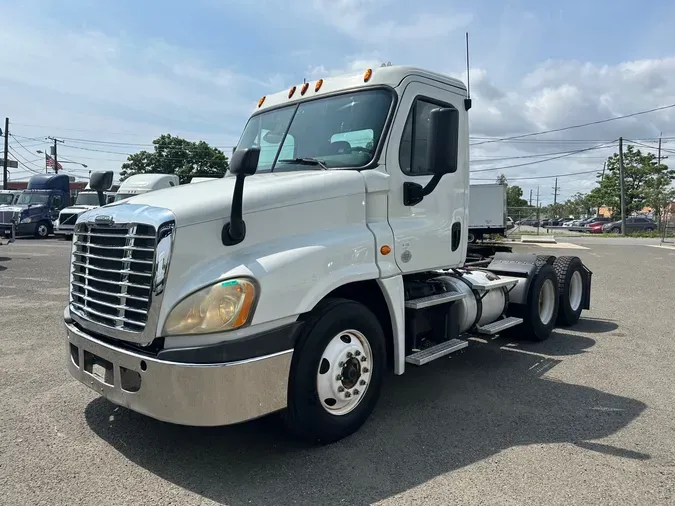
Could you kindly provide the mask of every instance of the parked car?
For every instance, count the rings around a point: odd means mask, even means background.
[[[656,228],[656,223],[651,219],[641,216],[631,216],[626,218],[626,232],[647,231],[654,231]],[[622,224],[621,220],[603,224],[602,232],[616,233],[620,233]]]

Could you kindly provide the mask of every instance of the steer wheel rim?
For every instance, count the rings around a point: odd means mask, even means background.
[[[370,384],[372,371],[372,352],[369,342],[363,334],[356,330],[346,330],[339,333],[330,340],[323,353],[318,367],[316,380],[317,392],[321,405],[328,413],[340,416],[351,412],[360,404]]]
[[[577,311],[581,304],[583,292],[583,284],[581,275],[580,271],[576,270],[573,274],[570,281],[569,288],[569,299],[571,308],[573,311]]]
[[[543,284],[540,290],[538,303],[539,309],[539,315],[541,322],[545,325],[549,324],[552,318],[555,306],[555,288],[553,282],[548,278]]]
[[[39,225],[38,228],[38,235],[43,237],[47,235],[47,227],[44,225]]]

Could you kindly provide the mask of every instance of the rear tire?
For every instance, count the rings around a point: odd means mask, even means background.
[[[549,337],[555,326],[559,308],[559,288],[556,274],[552,266],[547,263],[538,265],[528,291],[527,304],[512,304],[510,314],[524,319],[521,326],[514,327],[511,335],[517,335],[532,341],[544,341]]]
[[[583,264],[579,258],[574,256],[564,256],[556,259],[553,265],[557,278],[559,286],[559,310],[557,318],[557,324],[565,326],[570,326],[576,324],[580,317],[582,310],[584,295],[584,283]]]
[[[286,425],[295,436],[311,443],[328,444],[339,440],[355,432],[366,422],[378,401],[386,363],[385,336],[378,319],[367,307],[360,303],[346,299],[332,298],[323,301],[311,312],[295,348],[290,372],[288,392],[288,405],[283,415]]]

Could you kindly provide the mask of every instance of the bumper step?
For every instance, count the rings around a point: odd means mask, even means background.
[[[446,293],[437,294],[425,297],[409,300],[405,302],[405,307],[409,309],[421,309],[437,305],[456,301],[465,298],[467,294],[456,292],[444,292]]]
[[[502,331],[520,324],[523,322],[523,318],[513,317],[506,317],[508,318],[501,319],[480,327],[477,327],[477,331],[479,334],[494,335]]]
[[[451,340],[440,343],[436,345],[409,355],[406,358],[406,362],[416,366],[420,366],[437,359],[465,348],[468,346],[468,342],[457,339],[451,339]]]

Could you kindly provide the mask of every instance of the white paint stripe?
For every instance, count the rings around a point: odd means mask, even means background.
[[[647,246],[657,248],[667,249],[671,250],[675,250],[675,245],[666,245],[660,244],[656,245],[652,244],[647,244],[644,246]]]
[[[544,248],[555,249],[577,249],[586,250],[590,249],[590,248],[575,244],[571,243],[557,243],[555,244],[536,244],[539,246]]]

